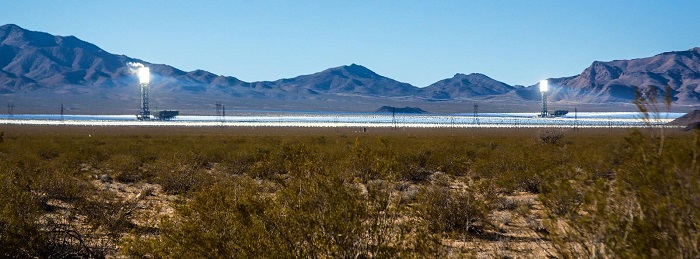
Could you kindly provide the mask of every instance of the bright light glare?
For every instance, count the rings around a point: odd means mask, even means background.
[[[150,69],[147,67],[140,67],[138,71],[138,75],[140,83],[141,84],[148,84],[150,81]]]
[[[548,90],[548,81],[546,80],[542,80],[539,82],[540,92],[547,92]]]

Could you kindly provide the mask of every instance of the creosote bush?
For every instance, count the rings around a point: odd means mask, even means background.
[[[430,228],[435,232],[442,232],[450,234],[481,234],[486,226],[487,222],[487,216],[494,208],[495,192],[491,190],[487,185],[483,184],[475,185],[463,190],[451,190],[448,182],[440,182],[441,179],[437,179],[434,183],[425,187],[419,197],[418,203],[424,219],[428,222]]]
[[[554,128],[545,128],[547,129],[543,129],[538,132],[538,136],[539,140],[546,144],[555,144],[561,139],[564,137],[564,132],[562,129]]]
[[[341,174],[329,174],[323,171],[304,171],[291,171],[292,176],[283,183],[280,191],[275,193],[260,193],[261,185],[251,178],[243,176],[223,180],[206,189],[198,191],[190,202],[178,207],[178,216],[162,223],[160,236],[127,239],[124,244],[126,254],[139,257],[193,257],[226,258],[274,257],[282,258],[295,257],[356,257],[404,255],[409,256],[433,254],[437,240],[423,228],[414,226],[412,220],[400,223],[395,206],[396,200],[390,197],[391,186],[372,184],[368,189],[368,196],[364,196],[352,181]],[[310,172],[319,174],[311,177]]]
[[[237,134],[221,128],[214,134],[169,133],[144,135],[136,129],[122,129],[128,133],[93,133],[90,127],[91,137],[81,133],[62,134],[10,131],[0,147],[0,257],[58,257],[71,254],[92,257],[111,255],[164,258],[279,257],[447,257],[450,241],[487,242],[505,235],[501,229],[520,214],[525,215],[533,229],[555,248],[555,257],[698,257],[700,196],[698,133],[668,132],[664,135],[644,129],[629,132],[585,130],[566,133],[566,140],[544,145],[535,132],[439,130],[431,131],[396,131],[374,134],[322,131],[316,135],[304,133]],[[161,185],[146,198],[175,206],[173,213],[146,227],[136,219],[144,216],[141,201],[114,194],[123,186],[132,187],[147,183]],[[533,201],[519,204],[507,198],[525,192]],[[113,175],[115,182],[103,182],[98,179],[101,174]],[[541,225],[534,217],[541,214],[545,219]]]
[[[15,183],[16,179],[4,171],[0,176],[0,256],[7,258],[16,257],[28,257],[38,254],[40,246],[44,241],[42,237],[40,226],[37,222],[40,215],[40,203],[37,197],[31,193],[30,189],[23,188]]]

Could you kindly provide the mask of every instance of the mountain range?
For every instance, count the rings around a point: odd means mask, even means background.
[[[156,64],[123,55],[115,55],[73,36],[57,36],[42,32],[31,31],[12,24],[0,26],[0,101],[22,106],[26,112],[42,112],[53,110],[58,99],[76,112],[85,113],[110,112],[132,112],[138,108],[139,89],[137,79],[126,63],[141,63],[151,68],[152,76],[150,90],[153,103],[164,107],[191,111],[206,110],[216,101],[230,103],[229,107],[236,109],[362,111],[373,111],[384,105],[401,106],[418,106],[434,112],[465,112],[464,108],[476,102],[493,111],[521,110],[530,106],[534,113],[539,109],[533,104],[541,98],[537,86],[512,86],[478,73],[456,75],[425,87],[418,87],[382,76],[363,66],[355,64],[330,68],[317,73],[273,81],[245,82],[234,77],[218,75],[201,70],[187,72],[165,64]],[[551,91],[548,100],[565,106],[610,107],[621,109],[631,108],[630,102],[634,97],[634,87],[653,85],[659,87],[670,86],[676,107],[700,105],[700,47],[688,50],[662,53],[648,58],[604,62],[596,61],[579,75],[549,79]]]

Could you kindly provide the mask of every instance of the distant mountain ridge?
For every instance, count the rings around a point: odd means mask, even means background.
[[[700,104],[700,48],[696,47],[691,50],[666,52],[651,57],[628,60],[618,60],[607,62],[595,61],[579,75],[568,77],[550,79],[550,85],[553,85],[550,95],[551,100],[558,101],[562,100],[567,101],[577,100],[581,102],[627,102],[634,99],[634,87],[641,87],[656,86],[662,94],[666,86],[670,86],[672,91],[671,95],[676,103],[685,104]],[[518,94],[526,99],[535,99],[540,98],[536,88],[520,89]]]
[[[441,80],[423,89],[423,97],[434,99],[457,99],[475,97],[490,95],[499,95],[507,93],[519,88],[493,79],[485,75],[477,73],[473,73],[468,75],[458,73],[451,78]]]
[[[312,94],[327,93],[342,95],[392,96],[410,96],[419,93],[420,89],[409,84],[399,82],[389,78],[379,75],[363,66],[352,64],[351,65],[332,68],[316,73],[308,75],[304,75],[289,79],[282,79],[271,82],[260,82],[269,86],[270,88],[281,89],[287,92],[304,92]]]
[[[40,88],[53,88],[70,89],[90,87],[123,87],[135,84],[136,80],[125,65],[128,61],[147,64],[153,73],[152,88],[176,92],[223,94],[238,97],[271,98],[300,98],[322,94],[345,96],[400,97],[432,98],[427,92],[439,91],[438,95],[444,95],[457,97],[476,96],[480,93],[502,93],[510,86],[484,76],[469,75],[477,83],[459,84],[460,89],[454,90],[446,89],[450,80],[457,80],[461,77],[442,80],[443,87],[435,86],[424,89],[379,75],[365,67],[355,64],[331,68],[317,73],[273,81],[245,82],[233,77],[222,76],[201,70],[186,72],[168,65],[154,64],[122,55],[113,55],[92,44],[83,41],[73,36],[64,37],[26,30],[16,25],[9,24],[0,27],[0,68],[0,93],[11,93]],[[480,81],[488,84],[479,85]],[[472,91],[465,88],[474,87]],[[490,89],[493,85],[497,89]]]
[[[112,103],[116,105],[137,100],[137,79],[127,66],[128,61],[142,63],[150,67],[152,72],[151,88],[162,105],[174,106],[202,107],[213,99],[235,98],[241,107],[246,107],[247,103],[265,103],[259,106],[273,109],[302,108],[312,102],[323,109],[340,109],[337,103],[364,103],[373,107],[357,107],[369,111],[390,103],[378,103],[378,101],[393,102],[414,106],[430,103],[455,103],[455,107],[461,107],[460,103],[484,101],[507,104],[517,102],[537,101],[541,98],[537,87],[512,86],[478,73],[464,74],[459,73],[423,88],[382,76],[365,67],[355,64],[330,68],[316,73],[272,81],[244,82],[234,77],[218,75],[202,70],[187,72],[165,64],[156,64],[123,55],[112,54],[73,36],[56,36],[46,33],[27,30],[12,24],[0,26],[0,99],[33,96],[34,103],[41,102],[39,91],[49,98],[54,95],[75,96],[74,102]],[[670,85],[677,104],[700,104],[700,47],[688,50],[662,53],[648,58],[604,62],[596,61],[579,75],[549,79],[551,90],[548,98],[553,102],[588,103],[605,103],[616,102],[627,103],[634,98],[634,87],[652,85],[661,87]]]

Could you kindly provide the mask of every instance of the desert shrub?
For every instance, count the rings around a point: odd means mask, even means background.
[[[476,157],[471,166],[472,174],[477,179],[481,178],[488,179],[494,179],[500,192],[506,193],[511,193],[520,190],[534,193],[538,193],[545,178],[545,172],[553,166],[551,158],[547,156],[550,152],[539,145],[535,145],[528,143],[519,144],[520,147],[514,146],[519,143],[504,143],[504,144],[482,151],[483,155]]]
[[[359,236],[360,249],[355,249],[356,253],[364,256],[391,257],[441,256],[443,251],[436,245],[440,243],[441,235],[430,232],[425,220],[415,216],[413,211],[409,211],[409,204],[418,196],[418,190],[412,186],[408,186],[403,194],[396,195],[393,190],[405,188],[391,182],[383,180],[376,180],[367,183],[367,194],[362,198],[366,201],[367,213],[365,220],[362,224],[364,233]],[[409,203],[404,199],[410,199]]]
[[[57,148],[49,146],[41,149],[38,152],[39,157],[43,159],[44,160],[50,160],[59,157],[60,154]]]
[[[61,145],[64,149],[63,154],[65,158],[63,161],[73,165],[78,165],[84,163],[93,165],[97,165],[106,160],[114,153],[114,150],[110,150],[112,147],[106,144],[105,142],[97,140],[77,140],[76,142],[68,144],[68,143]]]
[[[389,140],[384,138],[378,140],[377,145],[369,145],[362,142],[358,139],[356,139],[351,149],[349,159],[347,163],[349,168],[354,172],[355,176],[364,182],[379,179],[393,179],[400,170],[400,165],[395,152],[389,145]]]
[[[412,152],[401,150],[401,147],[394,147],[393,149],[396,154],[396,158],[399,163],[397,170],[401,178],[408,179],[416,177],[415,181],[425,181],[427,176],[420,176],[422,171],[435,171],[437,166],[433,163],[433,152],[431,151],[432,147],[422,147]],[[405,175],[407,174],[414,174],[412,175]]]
[[[56,199],[68,202],[73,202],[81,200],[88,196],[93,187],[87,182],[73,169],[63,166],[59,161],[50,161],[46,162],[40,162],[34,165],[34,170],[36,170],[31,177],[31,187],[39,196],[45,202],[51,199]]]
[[[584,190],[582,186],[578,186],[572,181],[564,179],[557,179],[546,183],[543,193],[540,193],[539,197],[546,209],[555,215],[560,216],[572,213],[578,213],[580,207],[583,202]]]
[[[40,213],[40,203],[38,199],[30,190],[21,188],[15,184],[12,176],[4,172],[0,172],[0,256],[5,258],[22,257],[31,257],[37,255],[40,247],[44,242],[40,227],[37,223]]]
[[[134,257],[443,257],[445,248],[457,236],[468,238],[495,231],[512,220],[513,212],[525,217],[534,230],[557,248],[560,257],[697,257],[698,215],[698,137],[688,133],[669,132],[661,146],[661,134],[649,132],[652,128],[629,132],[624,139],[617,130],[571,132],[553,145],[541,144],[530,129],[520,132],[417,133],[408,131],[351,136],[334,133],[318,135],[278,133],[263,136],[166,134],[138,135],[108,134],[104,136],[15,134],[0,146],[0,179],[5,182],[0,194],[0,205],[6,208],[0,222],[3,238],[26,237],[17,233],[36,233],[36,237],[24,243],[2,243],[0,251],[30,257],[59,257],[71,254],[96,257],[115,253],[101,248],[122,249],[123,254]],[[141,180],[162,185],[167,194],[178,194],[175,213],[153,229],[134,226],[130,222],[143,211],[130,209],[135,205],[95,190],[88,176],[110,173],[118,180],[129,183]],[[521,203],[497,197],[496,190],[501,197],[519,191],[536,193],[543,206]],[[64,221],[50,222],[56,213],[66,214]],[[541,223],[534,213],[543,213],[546,219]],[[121,179],[120,172],[137,172]],[[107,245],[92,245],[105,239],[108,234]],[[89,242],[90,246],[79,246],[80,241]],[[13,221],[4,215],[15,215]]]
[[[186,164],[190,167],[200,169],[209,167],[212,161],[217,161],[214,156],[210,156],[202,151],[198,150],[189,150],[177,154],[176,156],[177,160],[184,164]]]
[[[248,150],[236,150],[234,151],[227,152],[227,155],[225,159],[223,159],[221,166],[224,173],[231,175],[240,175],[248,173],[252,175],[252,166],[256,161],[256,157],[253,152],[249,152]]]
[[[145,178],[144,173],[141,169],[142,164],[140,160],[136,157],[132,155],[126,154],[117,154],[112,156],[105,162],[107,168],[114,172],[114,178],[118,181],[127,183],[131,183],[136,182]]]
[[[280,201],[280,211],[272,215],[273,219],[271,227],[280,233],[281,240],[289,240],[281,244],[284,250],[290,251],[294,257],[343,257],[352,255],[360,251],[363,240],[363,223],[368,213],[368,208],[363,204],[360,190],[352,185],[346,184],[344,178],[331,175],[307,175],[311,178],[291,178],[286,187],[281,190],[278,197]]]
[[[318,154],[313,153],[303,142],[297,143],[285,142],[273,147],[273,149],[267,148],[256,148],[253,158],[248,157],[244,160],[238,162],[236,166],[239,170],[244,169],[249,169],[245,173],[250,176],[257,179],[272,179],[280,175],[312,169],[309,167],[321,166],[318,158]],[[250,165],[246,165],[247,161]]]
[[[408,169],[403,171],[402,170],[400,179],[403,180],[410,181],[416,183],[423,182],[428,179],[429,179],[429,176],[433,174],[433,172],[427,169],[423,168],[410,168]]]
[[[132,201],[125,201],[107,193],[102,193],[97,196],[77,204],[78,210],[86,217],[86,221],[91,227],[92,232],[103,232],[115,242],[124,233],[125,233],[136,226],[131,222],[136,204]]]
[[[48,222],[47,224],[44,224],[42,233],[45,237],[45,241],[40,248],[36,257],[41,258],[104,258],[107,253],[107,247],[95,247],[90,245],[86,236],[79,232],[74,224],[64,224],[52,222]]]
[[[246,174],[254,178],[259,179],[272,179],[274,176],[286,173],[284,161],[281,156],[277,153],[271,150],[264,148],[260,148],[255,151],[253,164],[249,166],[249,171],[246,171]]]
[[[564,137],[564,132],[562,129],[554,128],[545,128],[547,129],[540,130],[538,133],[538,139],[542,142],[546,144],[551,144],[551,145],[555,144],[561,139]]]
[[[162,258],[237,258],[260,257],[267,255],[274,255],[275,251],[270,249],[276,242],[266,231],[262,217],[267,209],[272,209],[269,205],[272,201],[256,194],[257,184],[250,178],[240,178],[239,180],[219,182],[208,189],[198,191],[190,202],[177,207],[177,214],[175,218],[162,221],[160,235],[150,238],[137,238],[125,240],[123,252],[131,256],[142,257],[146,256]]]
[[[0,143],[4,142],[4,133],[5,133],[4,131],[0,131]]]
[[[398,200],[390,194],[394,187],[387,183],[374,183],[369,185],[366,197],[346,174],[333,173],[317,168],[308,168],[303,165],[309,158],[299,158],[300,165],[292,166],[289,177],[281,183],[281,189],[274,193],[260,193],[261,185],[255,179],[245,176],[228,178],[195,193],[192,200],[178,207],[175,218],[163,221],[160,234],[152,237],[131,238],[124,241],[124,252],[130,256],[231,258],[272,257],[286,258],[293,257],[358,257],[426,254],[435,250],[437,240],[414,220],[400,220],[398,210],[394,210]]]
[[[177,165],[164,168],[157,172],[155,182],[161,185],[166,193],[171,194],[184,194],[204,185],[206,185],[210,182],[205,172],[200,169],[193,168],[188,165],[177,163]]]
[[[468,174],[472,170],[473,158],[466,156],[459,155],[455,154],[446,154],[445,156],[450,158],[438,165],[436,169],[455,176],[463,176]]]
[[[658,254],[664,257],[697,257],[700,253],[700,194],[700,175],[698,175],[697,158],[690,155],[700,150],[700,143],[696,134],[693,142],[688,143],[674,142],[667,142],[665,146],[660,143],[663,139],[651,139],[651,145],[645,145],[647,141],[639,143],[635,137],[629,139],[630,145],[631,159],[622,164],[616,175],[618,188],[631,190],[642,213],[636,219],[631,221],[634,233],[638,237],[628,241],[633,250],[641,254]]]
[[[48,218],[43,218],[45,197],[36,191],[32,191],[26,179],[20,179],[12,172],[0,170],[0,257],[7,258],[56,258],[79,257],[99,257],[98,253],[93,253],[85,244],[77,241],[84,241],[81,234],[73,230],[68,231],[63,224],[59,224]]]
[[[494,208],[500,211],[507,210],[513,210],[517,209],[520,205],[520,203],[515,199],[507,197],[498,197],[494,202]]]
[[[431,184],[423,189],[419,197],[417,202],[420,208],[421,214],[428,224],[432,231],[440,233],[457,234],[478,234],[482,233],[487,222],[487,215],[491,212],[492,206],[491,201],[495,200],[494,193],[488,189],[487,185],[476,184],[464,190],[451,190],[450,187],[442,184]]]
[[[284,168],[283,172],[299,175],[299,174],[304,175],[305,173],[322,171],[321,165],[316,155],[311,152],[304,143],[294,144],[284,143],[279,154],[280,159]]]
[[[569,193],[583,193],[583,201],[578,212],[562,213],[573,209],[557,210],[557,204],[547,204],[548,199],[543,199],[546,208],[550,210],[547,228],[551,233],[549,236],[560,254],[569,257],[660,257],[694,258],[700,254],[700,192],[700,182],[697,164],[697,152],[700,148],[697,134],[692,137],[692,141],[667,138],[665,145],[661,145],[662,138],[645,134],[638,130],[632,130],[625,139],[626,145],[622,159],[613,169],[615,173],[609,178],[598,178],[592,184],[575,186],[562,186],[552,187],[552,195],[560,191],[560,196],[567,197]]]

